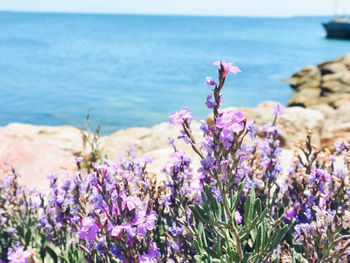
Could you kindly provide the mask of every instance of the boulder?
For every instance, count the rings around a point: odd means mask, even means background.
[[[334,118],[335,113],[335,109],[327,104],[317,104],[312,106],[311,105],[310,109],[316,110],[322,113],[326,119],[330,119]]]
[[[297,142],[301,141],[305,141],[306,137],[308,131],[313,131],[312,141],[315,146],[319,147],[321,144],[321,134],[325,119],[324,115],[320,112],[316,110],[309,109],[305,109],[301,107],[289,107],[291,108],[286,108],[284,114],[278,118],[277,124],[281,128],[282,132],[282,136],[284,139],[286,148],[290,148]]]
[[[57,148],[70,153],[76,156],[82,155],[84,151],[84,148],[82,140],[82,135],[81,130],[75,127],[71,126],[43,126],[27,124],[19,123],[12,123],[2,128],[1,133],[2,135],[6,134],[15,135],[18,137],[21,137],[28,141],[38,141],[52,145],[56,146]],[[90,149],[85,149],[88,151]]]
[[[0,128],[0,170],[3,175],[8,173],[12,166],[16,168],[17,172],[21,175],[20,182],[29,187],[35,187],[39,190],[44,190],[48,188],[48,182],[45,177],[50,173],[55,171],[60,174],[71,173],[75,172],[76,166],[74,156],[72,153],[57,146],[57,144],[48,143],[48,141],[43,141],[37,138],[29,139],[15,133],[11,133],[5,128]]]
[[[327,63],[319,65],[319,69],[320,69],[322,75],[338,73],[339,72],[349,71],[348,70],[347,66],[339,62],[330,62],[332,63]]]
[[[340,141],[346,142],[350,142],[350,121],[344,123],[329,125],[325,125],[325,130],[322,135],[321,142],[322,147],[334,148],[333,147],[334,143]]]
[[[317,88],[320,84],[321,80],[321,73],[319,69],[317,67],[313,66],[306,66],[304,69],[299,72],[295,73],[291,78],[285,80],[291,85],[292,88],[297,89],[313,88]]]
[[[349,68],[350,68],[350,53],[347,53],[343,56],[341,56],[329,61],[319,64],[318,67],[322,67],[326,64],[337,63],[341,63]]]
[[[342,71],[344,72],[339,72],[332,74],[330,74],[322,76],[322,82],[334,81],[338,81],[343,84],[345,85],[349,85],[350,87],[350,71]]]
[[[330,92],[331,93],[350,93],[350,85],[345,84],[339,80],[332,80],[328,81],[322,82],[321,86],[322,94]]]
[[[167,148],[172,148],[169,145],[169,138],[174,138],[176,139],[179,135],[180,127],[172,126],[167,123],[162,123],[150,128],[132,128],[124,130],[121,130],[109,136],[107,136],[101,139],[100,149],[103,155],[107,156],[107,158],[113,159],[117,159],[121,153],[123,153],[131,146],[139,155],[143,155],[147,153],[158,149]],[[196,122],[192,122],[192,131],[195,139],[201,139],[202,132],[200,129],[200,123]],[[190,146],[179,140],[178,146],[180,149],[184,149],[189,150]]]
[[[319,103],[319,98],[321,94],[321,90],[319,89],[304,89],[294,94],[296,95],[294,95],[288,102],[288,106],[290,107],[294,106],[309,107],[313,105],[315,105]]]

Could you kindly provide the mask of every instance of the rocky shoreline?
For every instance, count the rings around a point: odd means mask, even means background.
[[[281,144],[283,149],[282,162],[288,163],[293,153],[292,149],[295,144],[304,139],[309,130],[313,131],[313,143],[320,148],[331,148],[335,141],[350,141],[350,53],[340,58],[320,64],[316,67],[308,66],[287,80],[296,91],[295,95],[289,102],[284,114],[278,120],[278,124],[282,131]],[[60,173],[74,173],[76,166],[74,157],[85,155],[89,150],[83,143],[81,130],[71,126],[38,126],[26,124],[13,123],[0,128],[0,173],[6,173],[11,167],[3,163],[7,161],[12,165],[23,175],[22,182],[29,186],[43,189],[47,188],[46,176],[53,171]],[[168,143],[168,137],[176,138],[180,129],[170,126],[166,123],[162,123],[149,128],[132,128],[118,131],[108,136],[100,137],[99,146],[102,156],[106,156],[111,159],[117,159],[131,143],[139,156],[150,156],[153,160],[149,170],[159,173],[173,150]],[[255,120],[257,125],[263,125],[271,122],[273,118],[272,106],[278,102],[266,101],[253,108],[231,108],[237,110],[242,110],[248,120]],[[199,161],[196,155],[192,153],[189,146],[179,142],[179,148],[186,151],[197,165]],[[199,122],[193,122],[193,135],[199,139],[202,135]],[[213,117],[208,116],[206,120],[209,125]]]

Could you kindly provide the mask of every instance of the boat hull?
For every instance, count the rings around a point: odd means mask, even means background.
[[[348,22],[338,22],[332,21],[328,23],[324,23],[323,25],[327,32],[327,38],[347,39],[350,39],[350,23]]]

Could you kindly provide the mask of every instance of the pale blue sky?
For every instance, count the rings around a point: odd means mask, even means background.
[[[113,13],[160,14],[183,14],[206,15],[230,15],[253,16],[283,16],[306,15],[333,15],[335,11],[335,0],[239,0],[144,0],[49,0],[0,0],[0,10],[15,11],[40,11],[63,12]],[[350,13],[350,0],[339,0],[338,13]]]

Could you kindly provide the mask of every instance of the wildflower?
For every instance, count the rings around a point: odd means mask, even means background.
[[[275,115],[282,115],[284,112],[284,108],[281,104],[277,104],[273,106],[273,110]]]
[[[79,164],[85,159],[82,157],[75,157],[76,162]]]
[[[186,120],[189,124],[193,119],[193,117],[191,112],[188,112],[188,108],[187,107],[183,107],[180,112],[176,112],[175,110],[171,116],[170,114],[169,120],[169,124],[178,125],[182,125]]]
[[[78,236],[80,239],[84,239],[85,238],[89,241],[93,241],[95,238],[99,230],[99,228],[96,223],[94,219],[90,217],[84,217],[82,220],[82,224],[78,232]]]
[[[146,211],[145,210],[141,210],[136,213],[136,216],[132,223],[137,226],[137,231],[139,236],[142,236],[146,234],[148,229],[149,232],[150,231],[154,229],[156,218],[157,220],[157,216],[156,212],[152,211],[146,215]]]
[[[147,254],[144,254],[140,256],[140,263],[156,263],[157,261],[160,257],[161,256],[159,250],[156,245],[155,242],[150,242],[150,246],[149,250]]]
[[[288,209],[285,214],[285,218],[288,222],[289,221],[295,216],[296,216],[296,211],[294,207],[293,207],[289,209]]]
[[[212,100],[212,94],[208,94],[206,99],[205,106],[206,104],[207,108],[212,109],[216,106],[218,105]]]
[[[231,73],[236,74],[242,71],[236,66],[233,66],[231,62],[219,61],[215,61],[213,64],[214,65],[218,65],[220,72],[223,66],[224,73],[223,71],[223,78],[225,78],[229,72],[233,72]]]
[[[216,85],[216,82],[211,78],[213,77],[206,77],[206,83],[205,83],[208,88],[210,88],[212,86]]]
[[[254,140],[255,132],[255,125],[254,121],[248,121],[246,127],[247,132],[249,136],[252,139],[250,140]]]
[[[123,260],[124,260],[124,258],[122,254],[120,249],[118,248],[116,244],[113,244],[112,249],[111,247],[111,252],[113,255],[118,257],[118,259]]]
[[[58,174],[55,172],[53,172],[51,173],[47,176],[48,181],[49,180],[57,180],[58,178]]]
[[[123,200],[122,205],[123,209],[128,208],[129,212],[130,211],[136,208],[141,208],[143,204],[139,198],[135,196],[126,196],[125,194],[121,196]]]
[[[216,120],[216,125],[217,127],[222,129],[220,135],[220,137],[221,141],[226,149],[228,149],[233,141],[233,138],[234,134],[237,134],[243,130],[245,125],[245,119],[244,114],[240,111],[235,112],[231,111],[223,111],[221,115]]]
[[[242,223],[242,219],[243,219],[239,211],[235,211],[235,219],[237,223],[237,224],[241,224]]]
[[[11,249],[9,250],[7,258],[9,262],[10,263],[27,263],[30,258],[32,254],[32,252],[28,250],[24,250],[24,248],[25,247],[21,246],[14,249],[15,250]]]
[[[244,124],[245,118],[244,114],[240,111],[234,112],[229,110],[227,111],[223,111],[221,115],[216,121],[216,126],[222,129],[222,134],[226,137],[230,136],[233,133],[237,133],[243,130],[244,128]]]

